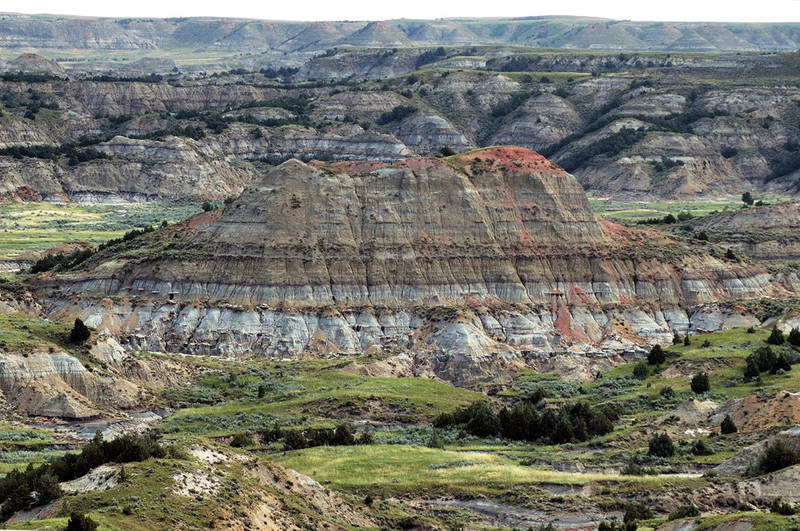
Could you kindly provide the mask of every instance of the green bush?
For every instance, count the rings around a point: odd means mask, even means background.
[[[800,346],[800,331],[797,327],[793,327],[789,333],[788,337],[788,341],[791,345],[796,346]]]
[[[713,455],[714,451],[703,439],[698,439],[692,444],[691,451],[692,455],[701,456]]]
[[[660,365],[666,361],[666,354],[662,347],[658,343],[651,348],[647,358],[648,364],[653,365]]]
[[[670,521],[683,518],[695,517],[700,515],[700,511],[696,506],[692,505],[685,505],[674,511],[669,514],[667,520]]]
[[[781,502],[780,497],[773,500],[770,508],[771,512],[782,515],[789,516],[796,514],[798,511],[798,509],[791,505],[785,502]]]
[[[701,394],[710,391],[710,386],[708,374],[704,372],[700,372],[692,378],[690,386],[693,392],[697,394]]]
[[[252,439],[248,434],[244,433],[235,434],[230,443],[230,447],[241,448],[248,447],[253,445],[254,443]]]
[[[97,522],[96,522],[87,516],[79,513],[73,512],[71,515],[67,525],[64,531],[93,531],[97,530],[98,526]]]
[[[644,379],[648,377],[649,371],[646,363],[642,362],[636,364],[634,368],[633,373],[634,377],[641,379]]]
[[[737,433],[738,429],[730,415],[728,413],[723,420],[720,426],[720,430],[722,434],[728,434]]]
[[[649,441],[648,454],[652,456],[661,457],[672,457],[675,452],[675,447],[670,437],[666,433],[662,433],[653,436]]]
[[[797,456],[788,448],[782,440],[777,439],[768,445],[764,453],[759,460],[758,465],[758,469],[759,473],[768,473],[794,465],[798,460]]]
[[[775,327],[772,330],[770,335],[766,341],[770,344],[775,345],[780,345],[784,344],[785,340],[783,332],[779,328]]]
[[[73,328],[71,330],[69,338],[69,342],[76,344],[82,343],[89,339],[91,335],[90,331],[81,319],[76,318],[74,322]]]

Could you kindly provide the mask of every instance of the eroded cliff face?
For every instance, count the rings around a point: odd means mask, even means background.
[[[394,164],[345,162],[309,165],[292,159],[270,172],[223,210],[198,215],[187,222],[138,239],[133,244],[96,255],[86,271],[40,282],[50,314],[82,316],[89,324],[112,333],[134,348],[225,354],[255,353],[281,357],[369,352],[376,350],[404,352],[409,370],[431,373],[464,385],[496,380],[525,365],[554,369],[551,355],[564,352],[581,356],[572,376],[586,375],[651,342],[669,341],[674,332],[751,323],[752,317],[718,311],[710,315],[694,309],[723,299],[785,294],[798,282],[791,276],[779,282],[758,267],[713,258],[701,247],[689,248],[654,232],[626,229],[595,217],[577,180],[533,151],[520,148],[489,148],[445,159],[412,159]]]
[[[614,75],[587,76],[595,61],[591,60],[565,81],[562,74],[448,70],[415,63],[419,49],[402,49],[384,59],[405,57],[413,75],[377,69],[381,82],[348,79],[337,83],[280,83],[256,73],[217,75],[172,74],[162,81],[51,79],[32,82],[0,80],[0,150],[44,146],[62,151],[55,155],[5,152],[0,155],[0,198],[17,199],[19,189],[26,186],[47,200],[99,201],[220,198],[236,195],[263,173],[263,163],[274,165],[293,157],[303,160],[363,160],[385,162],[439,154],[443,147],[458,152],[481,146],[512,144],[547,153],[550,159],[572,172],[592,196],[639,199],[738,196],[744,190],[797,194],[797,157],[800,90],[783,80],[798,73],[797,58],[788,55],[769,58],[745,56],[726,58],[745,74],[735,74],[719,65],[709,68],[706,77],[722,73],[726,83],[696,83],[696,72],[685,69],[683,64],[642,63],[647,56],[631,56],[626,62],[613,56]],[[66,155],[66,145],[103,152],[108,160],[83,160]],[[486,51],[506,56],[511,62],[493,61],[491,68],[509,68],[530,57],[502,50]],[[541,55],[539,63],[518,65],[522,70],[566,60],[562,55]],[[319,59],[329,61],[355,57],[375,62],[379,59],[351,51]],[[626,128],[648,132],[629,141],[618,136]]]
[[[115,339],[106,337],[95,343],[86,355],[94,364],[84,363],[75,356],[55,346],[43,344],[36,347],[5,349],[0,353],[0,401],[13,415],[81,419],[111,414],[119,414],[125,410],[144,407],[151,400],[151,389],[168,385],[184,385],[189,378],[186,369],[168,361],[139,359],[126,352]]]

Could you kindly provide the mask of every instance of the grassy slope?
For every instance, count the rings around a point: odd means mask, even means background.
[[[0,205],[0,259],[15,256],[28,251],[39,251],[62,243],[74,241],[84,241],[97,244],[120,236],[128,230],[147,225],[159,224],[165,220],[172,223],[185,219],[191,215],[200,211],[199,205],[190,203],[184,204],[159,203],[122,205],[88,205],[41,203],[16,203]]]

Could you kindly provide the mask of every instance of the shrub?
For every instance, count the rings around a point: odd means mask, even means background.
[[[796,514],[798,511],[798,509],[787,503],[781,501],[779,497],[773,500],[770,508],[771,512],[782,515],[789,516]]]
[[[772,330],[770,335],[766,341],[770,344],[775,345],[780,345],[784,344],[785,340],[783,333],[779,328],[775,327]]]
[[[429,439],[426,444],[427,447],[432,448],[440,449],[444,449],[445,444],[444,440],[439,433],[438,430],[434,429]]]
[[[791,345],[796,346],[800,346],[800,331],[797,327],[793,327],[789,333],[788,337],[788,341]]]
[[[230,447],[241,448],[248,447],[253,445],[254,443],[252,439],[248,434],[244,433],[235,434],[230,443]]]
[[[684,338],[683,342],[684,346],[690,346],[691,344],[691,340],[688,334],[684,337]]]
[[[767,473],[782,469],[794,465],[797,461],[797,457],[785,444],[782,440],[777,439],[768,445],[764,453],[760,458],[758,464],[758,469],[759,473]]]
[[[208,212],[212,210],[213,210],[213,206],[209,201],[205,201],[202,203],[202,207],[203,211]]]
[[[662,433],[653,436],[649,441],[648,454],[652,456],[663,457],[672,457],[675,452],[675,447],[670,437],[666,433]]]
[[[737,149],[732,147],[726,146],[721,149],[721,154],[725,159],[731,158],[737,155],[738,154],[738,150]]]
[[[97,522],[85,515],[74,512],[71,515],[67,525],[64,531],[93,531],[97,530],[98,526]]]
[[[673,345],[678,345],[682,343],[684,341],[683,340],[680,335],[676,332],[674,332],[672,341]]]
[[[82,343],[89,339],[91,335],[89,330],[80,318],[76,318],[72,329],[70,333],[69,340],[72,343],[77,344]]]
[[[651,349],[649,353],[647,358],[648,364],[653,365],[660,365],[666,361],[666,353],[660,345],[656,344]]]
[[[692,454],[698,456],[704,456],[711,455],[714,453],[712,448],[702,439],[698,439],[692,444],[691,451]]]
[[[730,415],[728,413],[723,420],[720,426],[720,430],[722,434],[728,434],[737,433],[738,429]]]
[[[746,360],[746,366],[744,372],[744,377],[749,380],[757,379],[760,375],[760,371],[757,359],[754,355],[749,355]]]
[[[671,399],[675,397],[675,393],[674,389],[670,386],[666,386],[662,388],[661,389],[659,393],[661,397],[667,399]]]
[[[401,105],[394,107],[391,111],[381,114],[377,121],[378,125],[384,125],[395,121],[399,121],[417,112],[417,108],[412,106]]]
[[[745,204],[749,206],[753,204],[754,200],[751,193],[749,192],[744,192],[741,199]]]
[[[691,381],[691,388],[693,392],[697,394],[701,394],[710,391],[710,386],[708,374],[704,372],[701,372],[695,375]]]
[[[674,511],[669,514],[667,520],[670,521],[683,518],[695,517],[700,515],[700,511],[696,506],[692,505],[685,505]]]
[[[653,518],[653,513],[648,507],[641,503],[631,503],[626,505],[623,517],[623,522],[627,524],[641,520],[645,520]]]
[[[440,153],[443,157],[447,157],[455,155],[456,153],[452,148],[445,146],[440,149]]]
[[[649,371],[646,363],[640,361],[634,368],[633,373],[634,377],[641,379],[647,378],[649,374]]]
[[[747,328],[746,333],[750,334],[754,334],[756,331],[754,327],[752,326],[751,326]]]

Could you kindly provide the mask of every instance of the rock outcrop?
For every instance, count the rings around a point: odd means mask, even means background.
[[[755,297],[785,293],[787,288],[758,267],[718,259],[653,232],[629,229],[596,218],[576,179],[531,150],[508,147],[474,151],[445,159],[411,159],[394,164],[345,162],[309,165],[292,159],[270,172],[223,210],[201,214],[188,221],[96,255],[86,271],[39,282],[52,314],[80,314],[89,325],[112,333],[134,348],[228,354],[251,352],[282,356],[358,353],[374,347],[414,352],[416,366],[465,385],[498,378],[499,369],[546,363],[553,353],[568,352],[611,365],[619,355],[650,343],[671,340],[673,331],[684,333],[698,322],[708,327],[709,316],[692,308],[731,297]]]

